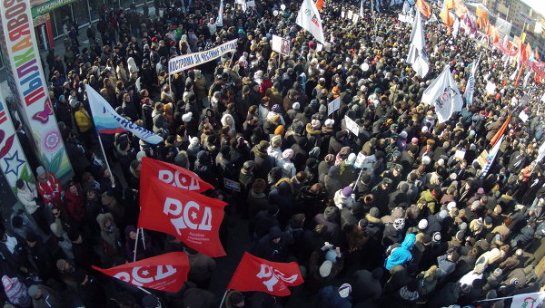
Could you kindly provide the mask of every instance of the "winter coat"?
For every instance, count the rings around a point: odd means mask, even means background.
[[[351,308],[352,304],[349,297],[347,298],[342,298],[339,294],[338,290],[333,286],[327,286],[319,290],[318,297],[318,303],[317,307],[332,308]]]
[[[380,280],[379,280],[373,276],[373,273],[364,269],[357,271],[353,274],[353,280],[352,287],[354,298],[354,302],[357,303],[369,299],[375,300],[380,298],[383,289]]]
[[[394,248],[390,254],[387,258],[385,262],[385,267],[388,271],[397,265],[403,265],[412,260],[411,250],[414,245],[416,241],[416,236],[412,233],[407,233],[400,247]]]

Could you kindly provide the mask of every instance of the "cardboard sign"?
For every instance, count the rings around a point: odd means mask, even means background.
[[[291,48],[289,39],[285,39],[279,36],[275,35],[273,35],[271,45],[272,50],[280,54],[285,55],[289,55]]]
[[[345,114],[345,121],[346,127],[349,131],[353,133],[357,136],[359,135],[359,125],[353,120],[347,116]]]
[[[329,103],[328,104],[328,116],[330,115],[340,108],[340,97],[337,98]]]

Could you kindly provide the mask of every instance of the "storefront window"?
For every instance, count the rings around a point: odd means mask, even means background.
[[[89,21],[89,10],[87,1],[78,1],[77,4],[72,4],[72,8],[74,16],[74,19],[78,26],[81,26],[88,23]]]
[[[65,5],[53,11],[53,21],[54,35],[55,37],[60,36],[64,34],[63,29],[63,27],[66,21],[69,21],[72,17],[72,13],[71,6],[69,5]]]

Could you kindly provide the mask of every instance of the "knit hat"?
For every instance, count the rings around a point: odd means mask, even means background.
[[[378,208],[376,207],[372,207],[369,211],[369,215],[372,217],[378,218],[380,214],[380,212]]]
[[[279,125],[275,128],[274,133],[274,135],[283,135],[285,130],[283,125]]]
[[[441,235],[441,233],[440,232],[437,232],[433,233],[432,237],[432,241],[435,242],[440,242],[442,238]]]
[[[484,220],[484,226],[488,229],[492,228],[493,226],[493,221],[491,217],[490,216],[486,216]]]
[[[328,119],[326,120],[325,120],[324,124],[325,126],[330,128],[333,127],[333,126],[335,122],[333,119]]]
[[[276,135],[271,138],[271,142],[270,142],[272,147],[280,147],[282,144],[282,137],[280,135]]]
[[[280,105],[278,104],[274,104],[276,105],[273,105],[271,109],[272,111],[277,113],[281,112]]]
[[[331,273],[332,268],[333,264],[332,261],[326,260],[321,264],[321,265],[319,268],[319,273],[320,277],[324,278],[328,277]]]
[[[192,120],[192,116],[193,116],[192,112],[188,112],[188,113],[182,115],[182,121],[185,123],[191,122]]]
[[[331,261],[332,263],[336,263],[337,259],[337,252],[335,250],[331,249],[327,251],[325,255],[325,260]]]
[[[447,210],[455,209],[457,206],[456,207],[456,202],[452,201],[448,203],[447,206]]]
[[[342,195],[345,197],[350,197],[353,192],[353,188],[351,186],[347,186],[342,189]]]
[[[39,287],[37,285],[33,285],[29,287],[28,291],[28,295],[33,298],[35,298],[35,296],[37,296],[39,291],[40,291]]]
[[[393,225],[394,229],[400,231],[404,229],[405,223],[405,219],[401,218],[398,218],[394,220]]]
[[[292,109],[297,110],[297,111],[300,110],[300,103],[298,102],[294,102],[292,105]]]
[[[444,219],[448,216],[448,212],[445,210],[441,210],[438,214],[438,215],[440,219]]]
[[[428,221],[425,219],[421,219],[418,224],[418,228],[421,230],[425,230],[428,226]]]
[[[334,220],[336,217],[338,212],[338,208],[335,206],[329,206],[324,209],[324,218],[329,221]]]
[[[350,294],[352,290],[352,288],[350,284],[348,283],[344,283],[339,287],[338,291],[341,298],[347,298]]]

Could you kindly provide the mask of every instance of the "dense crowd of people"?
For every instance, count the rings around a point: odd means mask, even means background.
[[[171,236],[147,231],[136,244],[140,159],[151,157],[190,169],[217,188],[207,194],[230,202],[220,236],[228,252],[229,220],[247,222],[251,254],[275,262],[297,261],[304,273],[305,283],[293,291],[293,298],[276,298],[260,293],[228,292],[224,307],[282,307],[292,302],[317,307],[433,307],[460,306],[503,307],[510,299],[479,301],[539,290],[545,281],[545,180],[542,162],[535,161],[544,133],[543,86],[513,84],[511,65],[506,65],[499,51],[461,31],[454,39],[441,22],[426,22],[425,30],[431,69],[423,80],[405,63],[412,25],[396,19],[400,8],[383,3],[380,15],[367,9],[357,24],[340,16],[342,11],[359,12],[359,2],[328,1],[321,15],[328,40],[323,46],[294,23],[301,1],[289,1],[284,11],[276,1],[256,1],[257,7],[244,11],[226,2],[221,28],[216,23],[219,2],[196,0],[191,3],[156,1],[151,9],[103,10],[99,21],[86,30],[89,47],[80,46],[77,25],[67,24],[64,55],[49,51],[46,61],[50,95],[75,175],[66,186],[30,157],[37,183],[17,182],[17,196],[24,209],[14,212],[0,239],[3,307],[160,307],[217,307],[222,296],[208,291],[217,261],[188,248]],[[146,293],[92,271],[91,264],[106,268],[169,251],[187,251],[191,266],[188,282],[178,294]],[[474,100],[445,123],[439,123],[432,107],[419,102],[424,90],[448,63],[461,91],[466,86],[470,63],[479,57]],[[101,156],[84,86],[94,87],[121,115],[165,138],[163,143],[151,146],[128,133],[101,136],[108,157]],[[172,57],[208,49],[236,38],[239,44],[236,53],[168,77],[168,60]],[[510,122],[493,165],[485,175],[477,159],[510,114]],[[291,40],[290,55],[282,56],[271,49],[272,34]],[[358,136],[346,129],[345,114],[359,125]],[[328,103],[340,97],[340,109],[328,116]],[[240,183],[240,192],[224,185],[225,179]],[[517,116],[522,112],[530,116],[526,122]],[[106,158],[116,172],[109,174]]]

